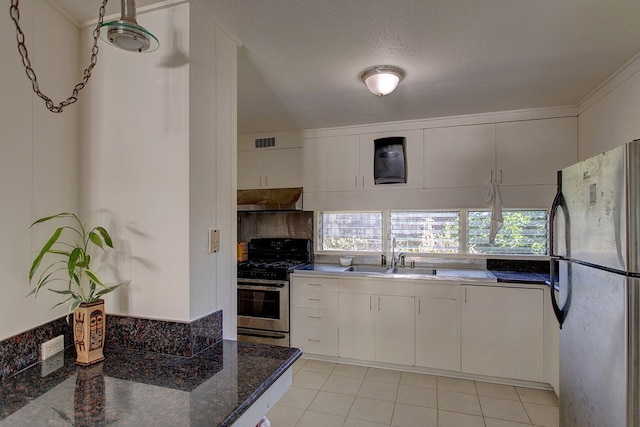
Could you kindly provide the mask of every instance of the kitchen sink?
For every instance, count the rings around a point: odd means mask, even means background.
[[[431,276],[436,275],[436,269],[431,268],[413,267],[415,268],[407,267],[396,267],[392,269],[390,267],[386,272],[390,274],[407,275],[429,275]]]
[[[390,274],[399,275],[429,275],[431,276],[436,275],[436,270],[432,268],[423,268],[419,267],[415,268],[405,267],[396,267],[392,268],[387,266],[363,265],[354,265],[345,270],[347,272],[370,273]]]
[[[346,271],[358,272],[365,273],[387,273],[387,270],[390,270],[390,268],[386,266],[364,265],[355,265],[357,266],[352,266],[347,269]]]

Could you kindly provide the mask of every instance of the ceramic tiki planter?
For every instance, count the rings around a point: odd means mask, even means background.
[[[87,366],[104,360],[103,349],[105,337],[105,323],[104,300],[99,300],[92,303],[83,303],[73,312],[73,325],[75,346],[77,354],[76,363],[80,365]]]

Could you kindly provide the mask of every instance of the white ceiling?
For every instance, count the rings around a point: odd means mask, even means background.
[[[243,43],[238,53],[238,125],[240,134],[307,129],[554,106],[575,105],[620,67],[640,52],[640,0],[191,0],[197,1],[220,26]],[[359,73],[367,67],[390,63],[404,68],[407,74],[396,91],[386,97],[374,97],[359,80]],[[54,0],[80,23],[96,18],[100,0]],[[120,1],[111,0],[107,13],[119,13]],[[137,0],[138,9],[161,0]],[[138,21],[144,26],[144,14],[140,12]]]

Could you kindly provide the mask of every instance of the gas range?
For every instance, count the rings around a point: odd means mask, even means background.
[[[305,239],[273,238],[251,239],[248,248],[248,261],[239,263],[237,273],[238,307],[238,339],[244,341],[253,341],[285,346],[289,346],[289,322],[290,318],[289,297],[289,273],[294,267],[313,262],[312,241]]]
[[[273,280],[288,280],[289,271],[298,266],[305,265],[306,263],[296,260],[268,261],[257,260],[255,261],[247,261],[238,264],[238,278],[250,279]]]
[[[260,238],[249,241],[248,252],[249,261],[238,263],[238,278],[245,279],[276,280],[288,280],[289,272],[295,267],[310,263],[313,259],[313,254],[310,240],[304,239],[280,238]]]

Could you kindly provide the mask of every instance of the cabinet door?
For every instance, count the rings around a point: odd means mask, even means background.
[[[375,322],[373,306],[374,302],[374,296],[365,294],[339,293],[339,353],[340,357],[368,360],[375,360]]]
[[[543,381],[543,290],[539,289],[478,286],[463,286],[461,317],[462,349],[462,371],[469,373],[535,381]]]
[[[263,167],[264,157],[263,152],[259,151],[249,151],[245,152],[238,152],[238,174],[237,181],[238,189],[254,189],[263,188],[264,184],[263,179],[264,165]]]
[[[424,188],[479,187],[487,184],[495,167],[495,124],[484,124],[482,125],[475,125],[428,129],[424,129]]]
[[[364,134],[360,135],[360,163],[361,187],[366,190],[377,190],[412,189],[422,188],[423,182],[423,130],[391,132],[381,134]],[[405,137],[406,183],[394,184],[387,184],[375,185],[374,176],[375,139],[392,136],[399,137]]]
[[[359,135],[354,135],[306,139],[303,152],[304,178],[304,187],[306,192],[319,191],[351,191],[359,189],[361,185],[359,169]]]
[[[498,179],[502,178],[502,185],[556,185],[558,170],[577,162],[577,120],[574,116],[566,118],[559,118],[502,123],[497,124],[497,151]]]
[[[379,295],[375,297],[375,361],[409,365],[414,365],[414,297],[404,296],[383,296]]]
[[[454,299],[416,297],[415,336],[416,342],[415,361],[416,365],[430,368],[457,371],[461,370],[460,345],[460,323],[458,313],[458,302]]]
[[[264,187],[269,188],[277,188],[298,187],[302,186],[302,148],[293,148],[291,149],[286,149],[270,150],[264,151]]]

